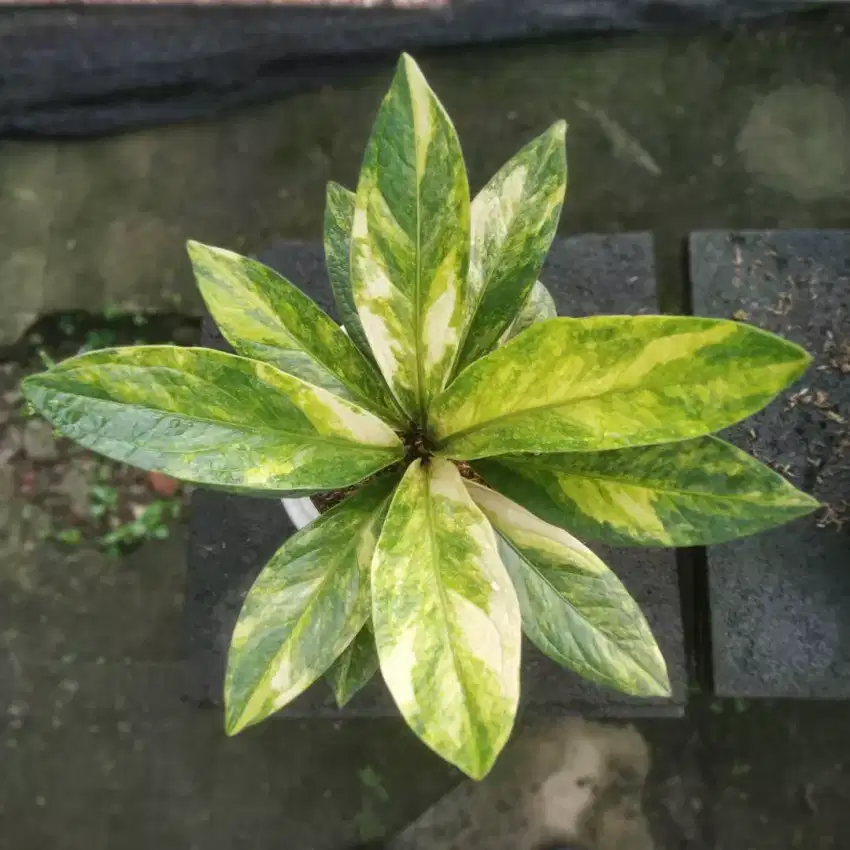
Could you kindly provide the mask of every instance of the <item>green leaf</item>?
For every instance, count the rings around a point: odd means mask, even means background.
[[[469,492],[500,535],[502,557],[517,590],[525,633],[543,653],[587,678],[634,696],[669,696],[671,692],[665,661],[637,604],[613,572],[589,549],[565,531],[541,520],[500,494],[472,482],[465,482]]]
[[[261,721],[290,702],[327,671],[337,657],[362,629],[369,616],[369,569],[381,523],[395,478],[388,477],[373,481],[288,539],[262,570],[245,599],[232,637],[225,680],[225,722],[228,735]]]
[[[356,403],[397,426],[404,423],[382,379],[342,329],[305,294],[272,269],[258,262],[226,250],[189,242],[187,246],[199,288],[214,320],[238,354],[272,364],[283,371]]]
[[[402,443],[390,428],[367,411],[266,364],[230,354],[205,349],[170,346],[143,346],[94,351],[65,361],[49,371],[27,378],[22,387],[29,402],[64,435],[112,459],[188,481],[236,490],[305,491],[346,487],[397,461],[403,455]]]
[[[331,181],[327,186],[326,205],[324,219],[324,248],[329,279],[340,319],[351,339],[361,352],[370,362],[374,362],[373,355],[361,323],[354,300],[351,284],[350,269],[350,248],[355,206],[355,194],[336,183]]]
[[[467,306],[467,281],[469,246],[469,203],[467,179],[457,135],[446,113],[412,59],[405,55],[400,61],[390,90],[382,103],[367,149],[357,189],[351,251],[351,284],[360,319],[378,365],[404,410],[422,425],[430,400],[444,388],[456,359]]]
[[[362,689],[372,678],[378,669],[378,659],[374,636],[370,625],[367,623],[334,663],[326,675],[334,693],[339,708],[344,707],[358,691]]]
[[[536,281],[555,234],[566,189],[567,175],[565,142],[566,124],[560,120],[546,132],[527,145],[499,170],[471,204],[471,249],[469,271],[470,298],[473,309],[458,365],[460,370],[493,349],[516,318]]]
[[[468,495],[455,465],[436,458],[424,467],[419,459],[409,466],[390,506],[372,564],[373,625],[383,678],[408,724],[428,746],[475,779],[486,775],[511,732],[518,701],[521,624],[515,591],[498,553],[496,537],[490,525]]]
[[[594,453],[577,453],[542,455],[513,455],[478,461],[473,465],[488,483],[541,518],[579,534],[616,545],[687,546],[714,544],[757,533],[813,511],[820,504],[746,453],[713,436],[683,442]]]
[[[701,436],[725,427],[757,411],[804,372],[811,358],[798,346],[772,334],[735,321],[673,316],[598,316],[587,318],[556,318],[535,324],[510,342],[465,369],[433,405],[431,423],[443,455],[465,460],[507,453],[595,451],[676,441]]]
[[[557,318],[557,308],[554,300],[550,292],[542,282],[537,281],[532,288],[515,320],[503,334],[500,340],[500,345],[509,341],[532,325],[550,318]]]

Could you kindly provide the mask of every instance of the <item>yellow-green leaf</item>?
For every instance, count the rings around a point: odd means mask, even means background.
[[[518,701],[521,624],[516,595],[500,557],[493,529],[468,495],[455,465],[437,458],[425,466],[418,460],[409,466],[390,505],[372,564],[373,625],[382,675],[401,712],[413,731],[430,747],[473,778],[484,777],[509,736],[514,720]]]
[[[338,707],[342,708],[370,681],[378,669],[378,659],[374,636],[370,625],[367,623],[330,668],[326,677],[333,691]]]
[[[353,404],[264,363],[217,351],[171,346],[140,346],[96,351],[72,358],[47,371],[27,378],[22,388],[31,405],[65,436],[115,460],[191,482],[234,490],[284,492],[332,489],[351,485],[402,458],[402,444],[393,431],[378,418]]]
[[[527,145],[499,170],[471,203],[471,248],[469,272],[471,314],[457,369],[462,369],[495,347],[502,336],[515,320],[536,281],[555,234],[566,190],[567,174],[565,142],[566,124],[560,120],[546,132]]]
[[[715,437],[705,437],[676,443],[601,452],[536,455],[512,455],[476,461],[474,467],[489,484],[542,519],[581,535],[617,545],[686,546],[715,544],[762,531],[815,510],[820,504],[746,453]]]
[[[598,316],[587,318],[556,318],[537,323],[506,344],[465,369],[433,405],[430,421],[443,455],[465,460],[508,453],[595,451],[676,441],[704,435],[735,423],[760,409],[804,372],[811,359],[801,347],[759,329],[734,321],[674,316]]]
[[[448,116],[410,56],[402,56],[390,90],[382,104],[369,141],[357,189],[351,249],[351,285],[362,325],[376,360],[395,395],[408,415],[422,423],[430,400],[444,388],[456,359],[467,306],[467,280],[469,245],[469,200],[467,179],[457,135]]]
[[[637,604],[616,576],[593,552],[564,530],[544,522],[502,495],[473,482],[466,482],[469,492],[500,535],[502,557],[517,590],[526,635],[545,654],[584,677],[634,696],[670,696],[670,687],[665,661]]]
[[[228,735],[259,722],[290,702],[320,677],[361,630],[370,614],[369,570],[379,530],[395,478],[386,477],[370,483],[288,539],[260,573],[246,597],[235,628],[229,652],[225,684],[225,719]]]
[[[529,293],[521,309],[519,314],[500,339],[500,344],[504,344],[532,325],[548,319],[557,317],[557,309],[554,299],[545,285],[538,280]]]
[[[199,288],[211,315],[227,340],[239,354],[269,363],[283,371],[355,403],[394,424],[400,425],[403,421],[381,377],[360,352],[346,333],[305,294],[272,269],[256,261],[226,250],[191,242],[187,246]]]
[[[375,362],[359,317],[352,293],[350,271],[350,247],[355,205],[355,194],[331,180],[327,186],[326,204],[324,219],[324,246],[327,270],[339,317],[348,335],[361,352],[371,362]]]

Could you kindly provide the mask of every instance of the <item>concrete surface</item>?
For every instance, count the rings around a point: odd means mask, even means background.
[[[388,850],[530,850],[567,839],[592,850],[827,850],[847,846],[849,787],[846,765],[850,747],[839,731],[847,707],[813,702],[736,702],[698,698],[691,701],[688,722],[644,721],[631,725],[599,724],[575,718],[522,730],[491,777],[483,784],[463,782],[389,843]]]
[[[726,696],[748,696],[850,698],[850,569],[850,309],[850,231],[714,232],[695,234],[691,240],[694,313],[719,317],[735,317],[796,342],[810,353],[814,361],[800,381],[760,412],[723,435],[761,459],[822,502],[824,509],[766,533],[707,548],[715,693]]]
[[[279,721],[230,740],[222,736],[218,714],[179,704],[180,610],[186,568],[179,539],[144,546],[133,559],[115,564],[83,549],[72,556],[40,541],[40,520],[12,481],[0,476],[0,698],[3,702],[0,785],[0,848],[280,848],[333,850],[400,831],[460,780],[419,746],[398,722],[358,721],[336,727],[325,722]],[[571,184],[562,233],[653,229],[668,305],[681,300],[682,243],[688,232],[701,228],[848,226],[846,117],[850,96],[846,27],[850,9],[802,25],[696,36],[622,38],[455,52],[425,58],[424,67],[457,121],[475,187],[479,185],[525,140],[562,115],[570,121]],[[384,76],[339,89],[233,113],[219,120],[92,142],[5,144],[0,152],[0,336],[9,343],[41,312],[78,307],[196,305],[181,243],[189,236],[241,250],[257,250],[278,236],[314,238],[320,228],[324,182],[331,177],[352,184],[373,112],[388,79]],[[843,847],[850,819],[845,705],[736,706],[693,700],[689,720],[644,726],[624,736],[634,756],[647,746],[649,774],[597,770],[597,784],[609,790],[570,821],[594,850],[608,840],[605,811],[624,804],[646,846],[646,829],[658,850],[760,850]],[[555,734],[566,780],[552,784],[551,806],[561,813],[575,812],[587,796],[566,753],[612,752],[613,743],[597,729],[568,720]],[[483,850],[491,845],[471,835],[464,850]],[[584,728],[591,744],[566,746]],[[515,834],[539,829],[520,816]],[[518,777],[536,788],[532,771]]]

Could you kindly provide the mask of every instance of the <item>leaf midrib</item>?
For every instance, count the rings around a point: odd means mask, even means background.
[[[439,555],[439,548],[435,532],[430,478],[426,469],[425,480],[427,493],[426,504],[426,518],[433,551],[435,556],[432,560],[432,572],[434,576],[438,592],[438,596],[445,626],[444,632],[455,677],[462,691],[466,708],[465,721],[469,732],[472,732],[471,711],[470,695],[464,681],[458,659],[455,645],[451,635],[450,622],[450,608],[445,587],[439,569],[440,560]]]
[[[68,392],[64,392],[50,388],[58,395],[63,395],[78,399],[137,409],[153,413],[159,413],[163,416],[173,416],[200,423],[209,424],[218,427],[227,427],[245,432],[270,435],[283,434],[295,436],[307,441],[336,444],[359,449],[395,451],[397,447],[389,446],[381,446],[357,442],[341,437],[332,437],[321,435],[315,432],[311,434],[282,428],[260,427],[224,422],[206,417],[189,415],[182,412],[166,411],[141,405],[107,399],[93,398]],[[189,454],[194,452],[186,452],[175,448],[174,450],[162,449],[162,453]]]
[[[614,482],[634,487],[638,489],[669,495],[676,495],[693,498],[700,498],[757,504],[762,503],[767,493],[755,494],[751,497],[732,495],[722,495],[715,492],[710,492],[699,490],[685,490],[662,486],[655,487],[634,482],[628,479],[624,479],[613,476],[583,474],[583,473],[564,472],[556,474],[567,477]],[[528,480],[532,480],[527,474],[508,463],[502,464]],[[583,454],[581,451],[575,454]]]
[[[517,205],[519,211],[511,219],[510,223],[498,254],[498,260],[491,265],[489,272],[481,287],[473,308],[461,349],[466,349],[467,343],[472,334],[473,326],[477,328],[479,311],[485,298],[496,271],[501,266],[501,258],[508,253],[508,246],[515,231],[517,222],[521,217],[520,210],[525,203],[530,194],[527,190],[528,180],[523,186],[521,203]],[[548,139],[546,147],[543,153],[537,161],[533,174],[535,180],[548,162],[549,153],[554,143],[552,139]],[[509,322],[502,330],[502,334],[506,333],[516,321],[523,304],[523,299],[514,319]],[[458,362],[463,362],[464,357],[458,357]],[[498,341],[501,334],[495,339]]]
[[[421,266],[422,262],[421,249],[421,195],[420,176],[418,172],[419,153],[418,147],[421,143],[416,127],[415,118],[411,118],[414,128],[414,164],[415,189],[416,229],[416,244],[415,248],[416,264],[414,279],[414,353],[416,361],[417,377],[417,417],[422,428],[427,428],[426,415],[426,406],[424,388],[424,366],[422,354],[422,337],[424,330],[421,325]],[[413,102],[414,94],[409,75],[409,69],[406,69],[411,110],[415,116],[415,108]],[[427,159],[424,165],[427,171]]]
[[[532,414],[544,410],[549,410],[600,398],[609,395],[620,393],[624,395],[635,392],[658,388],[664,385],[656,385],[651,383],[626,389],[618,389],[614,388],[593,394],[575,397],[564,400],[549,402],[513,411],[490,418],[483,422],[472,425],[442,437],[441,442],[445,444],[452,440],[456,440],[509,419]]]
[[[356,550],[362,531],[362,523],[356,535],[350,538],[349,544],[344,546],[334,562],[321,577],[309,600],[302,610],[294,619],[294,623],[263,673],[253,688],[240,713],[239,719],[241,720],[247,706],[250,702],[251,698],[272,676],[272,670],[276,668],[275,663],[283,654],[285,649],[295,641],[294,637],[299,627],[308,613],[322,594],[326,584],[332,576],[336,574],[350,555],[352,548]],[[305,582],[294,582],[287,585],[287,592],[298,585]],[[327,669],[318,673],[315,679],[332,666],[333,660]],[[355,568],[359,568],[355,558]]]

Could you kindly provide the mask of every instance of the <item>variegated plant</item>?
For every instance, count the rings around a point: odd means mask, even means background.
[[[666,696],[670,690],[665,662],[635,601],[610,569],[572,534],[611,543],[669,547],[714,543],[762,530],[811,511],[817,503],[742,451],[710,435],[760,409],[806,370],[809,358],[801,348],[761,330],[733,321],[671,316],[557,318],[551,297],[537,278],[556,229],[566,184],[565,125],[559,121],[510,160],[471,202],[456,130],[415,63],[403,56],[370,138],[356,193],[330,184],[325,223],[327,266],[344,331],[297,288],[260,262],[190,242],[191,261],[209,310],[237,354],[157,345],[100,351],[70,359],[24,382],[26,397],[60,432],[114,459],[203,485],[256,495],[306,495],[358,485],[354,493],[281,545],[248,594],[233,636],[226,678],[226,729],[232,734],[271,715],[324,675],[343,705],[378,669],[408,724],[430,747],[474,778],[485,775],[511,732],[518,704],[522,633],[554,660],[597,682],[637,696]]]

